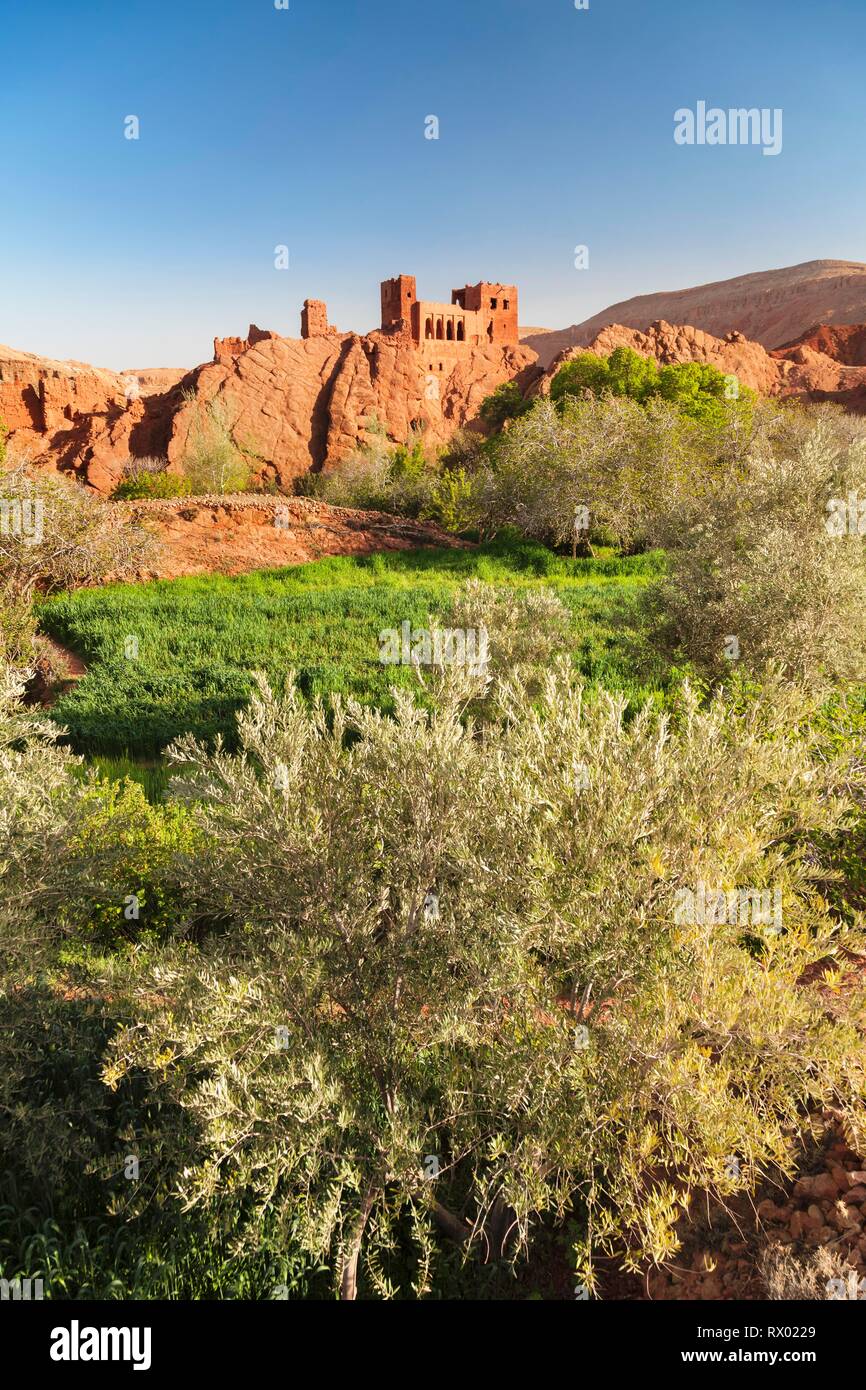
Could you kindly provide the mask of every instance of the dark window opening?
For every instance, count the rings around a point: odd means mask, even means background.
[[[494,310],[498,307],[498,302],[496,298],[492,298],[490,301],[490,308]]]

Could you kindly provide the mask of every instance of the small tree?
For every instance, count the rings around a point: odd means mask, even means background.
[[[190,420],[183,460],[183,468],[193,490],[200,494],[223,494],[243,491],[250,483],[250,469],[244,454],[235,442],[236,415],[224,398],[216,397],[204,404],[193,390],[185,390],[184,399],[190,409]]]
[[[0,476],[0,583],[12,594],[29,601],[36,594],[103,581],[109,575],[120,577],[146,567],[155,547],[153,539],[143,528],[131,525],[127,514],[79,485],[47,473],[30,475],[23,461]]]
[[[479,417],[488,429],[495,432],[501,430],[506,421],[519,417],[531,408],[532,402],[525,400],[516,382],[503,382],[495,388],[494,392],[485,398],[479,409]]]
[[[644,609],[652,638],[668,657],[691,663],[715,679],[729,673],[737,662],[758,673],[773,663],[794,677],[816,685],[866,677],[866,521],[859,518],[866,515],[866,438],[851,438],[847,427],[837,428],[831,417],[820,417],[795,441],[792,453],[782,457],[764,440],[741,469],[723,471],[700,495],[682,494],[651,522],[655,538],[668,552],[667,573],[644,594]]]
[[[394,1293],[387,1261],[412,1238],[417,1295],[430,1288],[434,1224],[465,1248],[494,1258],[524,1250],[539,1219],[578,1214],[580,1274],[591,1283],[594,1256],[628,1249],[630,1266],[676,1252],[676,1224],[694,1190],[725,1194],[747,1189],[774,1164],[788,1169],[806,1106],[834,1102],[862,1129],[863,1040],[841,1010],[830,1013],[808,967],[842,947],[863,950],[859,933],[843,938],[813,887],[817,831],[841,825],[849,807],[840,770],[815,760],[797,694],[776,684],[742,712],[719,699],[705,712],[688,690],[672,722],[647,710],[626,722],[624,700],[590,696],[559,671],[532,697],[518,680],[498,684],[484,724],[465,723],[464,710],[479,688],[450,668],[427,711],[398,691],[394,719],[352,703],[309,709],[295,692],[276,700],[265,685],[239,720],[239,755],[181,739],[169,754],[179,773],[173,792],[191,806],[208,843],[201,854],[179,857],[177,871],[191,914],[209,916],[220,928],[198,953],[179,949],[140,981],[140,1021],[119,1036],[104,1075],[110,1086],[141,1066],[159,1078],[165,1098],[182,1105],[203,1148],[179,1180],[186,1203],[218,1206],[224,1194],[242,1189],[254,1207],[243,1240],[258,1242],[258,1210],[292,1228],[309,1254],[331,1261],[343,1298],[356,1297],[361,1267],[375,1292]],[[779,932],[730,916],[678,918],[676,903],[700,881],[778,892],[785,911]]]

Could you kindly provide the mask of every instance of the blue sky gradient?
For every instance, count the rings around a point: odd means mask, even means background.
[[[243,334],[249,322],[297,336],[303,298],[324,298],[338,327],[365,331],[379,324],[378,281],[399,272],[415,273],[422,296],[448,299],[452,287],[483,278],[519,284],[522,324],[563,327],[626,297],[824,257],[866,260],[866,0],[592,0],[586,12],[563,0],[295,0],[282,12],[269,0],[45,0],[37,5],[0,0],[0,156],[5,194],[0,222],[0,341],[38,353],[115,367],[188,366],[210,357],[214,335]],[[782,107],[785,145],[776,159],[753,147],[679,147],[673,142],[674,111],[702,99],[717,106]],[[125,140],[122,122],[131,113],[141,118],[140,140]],[[574,246],[589,246],[590,270],[574,269]],[[290,270],[274,269],[274,246],[289,246]],[[440,140],[424,139],[425,116],[440,120]]]

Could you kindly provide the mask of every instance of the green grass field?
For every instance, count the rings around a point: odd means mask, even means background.
[[[472,577],[519,588],[549,584],[573,613],[575,665],[590,679],[639,699],[658,691],[657,679],[638,668],[628,646],[635,592],[661,567],[660,555],[570,560],[528,541],[506,538],[469,550],[437,549],[387,553],[361,558],[333,558],[293,568],[256,572],[236,578],[212,576],[83,590],[54,597],[40,607],[42,629],[82,656],[89,671],[55,706],[51,714],[66,727],[76,751],[106,759],[153,760],[177,734],[188,730],[203,738],[232,733],[235,712],[248,700],[251,672],[262,669],[276,685],[293,669],[306,695],[340,692],[388,708],[391,686],[413,682],[412,670],[379,663],[379,633],[407,621],[424,627],[430,614],[443,613],[459,584]]]

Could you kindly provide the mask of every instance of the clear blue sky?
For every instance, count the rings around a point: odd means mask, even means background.
[[[561,328],[621,298],[823,257],[866,260],[866,0],[591,0],[588,12],[565,0],[297,0],[281,12],[268,0],[0,0],[0,161],[4,191],[0,230],[0,343],[114,367],[194,364],[210,357],[212,336],[244,333],[249,322],[296,336],[304,297],[324,298],[338,327],[365,331],[378,325],[378,282],[397,272],[416,273],[423,296],[448,299],[451,287],[484,278],[519,284],[522,324]],[[752,147],[682,148],[673,143],[673,111],[701,100],[720,106],[782,107],[785,147],[775,159]],[[424,120],[434,113],[440,120],[440,140],[424,139]],[[573,247],[590,247],[590,270],[575,270]],[[290,270],[273,268],[278,243],[290,247]],[[140,117],[140,140],[124,139],[123,120]]]

